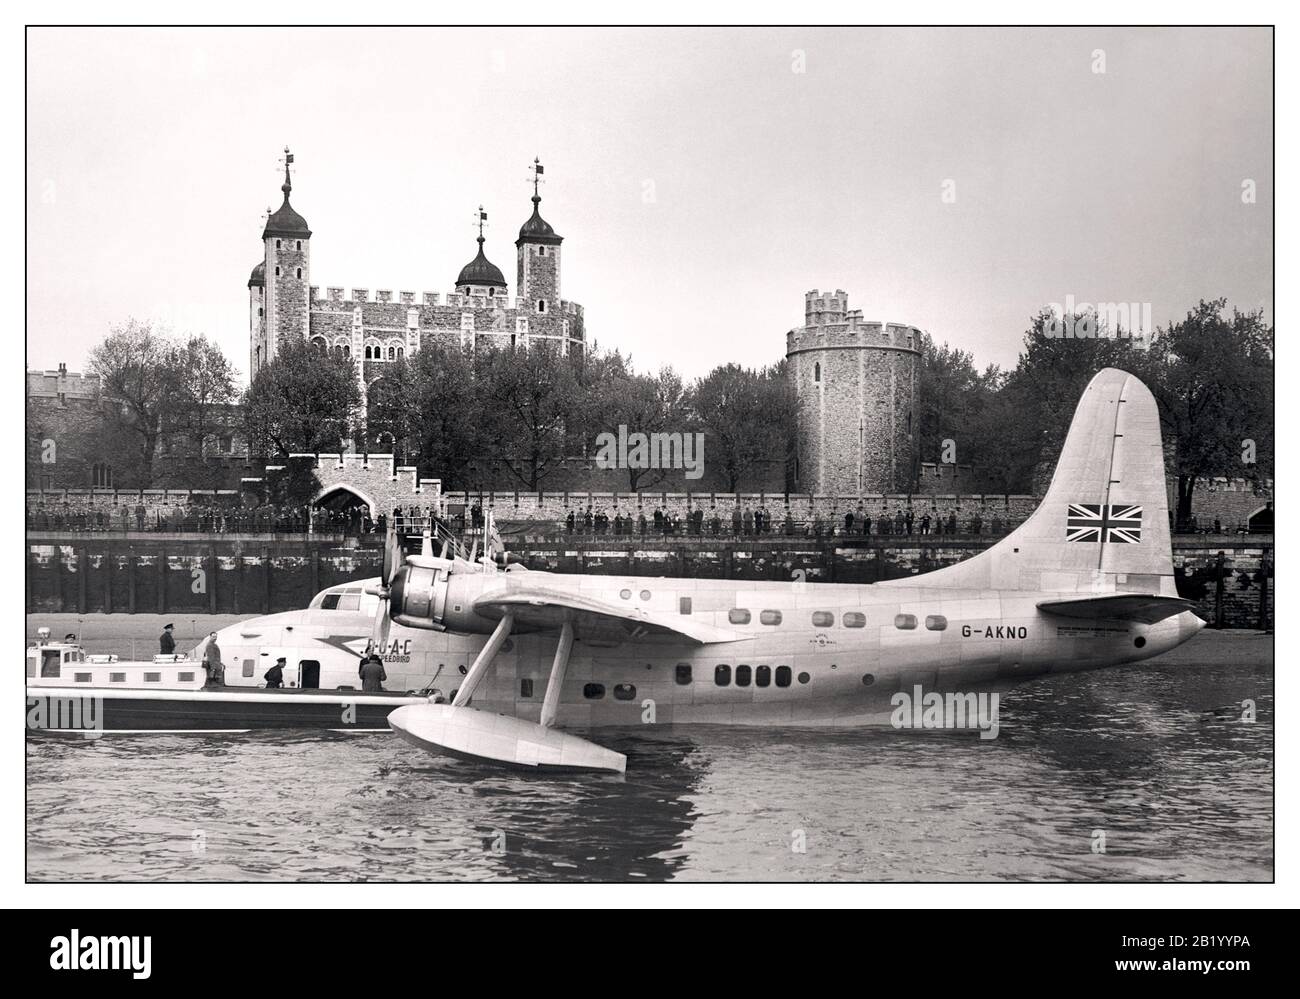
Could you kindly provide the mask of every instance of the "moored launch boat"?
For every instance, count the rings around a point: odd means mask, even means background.
[[[88,655],[74,642],[48,642],[43,638],[26,652],[26,730],[31,733],[95,735],[113,733],[241,733],[262,730],[309,730],[343,732],[389,732],[388,715],[401,705],[429,703],[429,698],[419,694],[348,689],[277,688],[207,685],[204,665],[183,655],[161,655],[148,662],[121,662],[113,655]]]

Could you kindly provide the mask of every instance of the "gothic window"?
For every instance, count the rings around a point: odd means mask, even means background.
[[[401,360],[404,356],[404,348],[399,346],[397,349],[397,359]]]
[[[342,352],[344,357],[350,357],[350,345],[345,344],[342,348]]]
[[[316,337],[311,341],[314,348],[322,352],[327,349],[327,345],[323,337]]]
[[[396,349],[391,346],[388,349],[388,360],[395,360],[396,356]]]
[[[364,348],[364,360],[372,360],[372,351],[370,346],[366,345]]]

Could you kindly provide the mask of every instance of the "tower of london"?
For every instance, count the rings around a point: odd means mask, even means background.
[[[487,258],[481,224],[476,255],[459,273],[451,293],[378,290],[326,286],[325,293],[311,281],[311,230],[305,218],[290,205],[292,156],[286,148],[282,205],[268,216],[262,235],[263,255],[248,279],[250,330],[249,378],[276,357],[278,347],[290,338],[302,338],[325,350],[357,359],[364,406],[368,387],[383,376],[386,365],[434,343],[472,348],[549,343],[565,355],[581,356],[586,346],[582,305],[561,298],[562,237],[541,216],[538,182],[543,166],[535,161],[531,216],[521,225],[516,243],[516,284],[513,298],[502,271]]]
[[[787,333],[787,366],[798,400],[796,477],[800,491],[829,495],[850,496],[911,491],[915,483],[919,408],[920,329],[896,323],[864,322],[860,310],[849,310],[847,295],[842,289],[828,294],[813,289],[805,295],[805,325]]]

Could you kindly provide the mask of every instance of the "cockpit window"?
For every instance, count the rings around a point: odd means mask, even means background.
[[[333,593],[324,595],[320,608],[332,610],[338,608],[341,594]]]
[[[361,596],[360,592],[350,592],[344,594],[338,601],[338,609],[346,611],[355,611],[360,609]]]

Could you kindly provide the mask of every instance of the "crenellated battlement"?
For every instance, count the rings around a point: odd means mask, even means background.
[[[845,290],[839,289],[832,293],[825,294],[815,289],[805,293],[805,326],[814,326],[842,321],[848,311],[848,298]]]
[[[28,396],[32,398],[71,399],[91,399],[98,398],[100,390],[100,378],[98,374],[68,371],[66,364],[60,364],[57,370],[34,371],[30,370],[26,372]]]
[[[859,311],[846,314],[843,321],[794,329],[787,332],[787,355],[821,349],[853,347],[864,349],[889,349],[919,352],[923,330],[907,324],[863,320]]]
[[[354,288],[348,294],[343,287],[331,286],[326,288],[324,298],[320,294],[320,288],[312,286],[312,306],[314,311],[332,311],[329,306],[334,305],[351,309],[361,305],[368,305],[380,312],[388,312],[401,317],[401,324],[405,325],[407,312],[412,309],[422,314],[427,310],[458,312],[465,310],[500,310],[520,313],[520,319],[535,315],[529,302],[522,299],[503,296],[470,295],[451,291],[444,295],[432,292],[397,292]],[[585,310],[580,303],[561,300],[559,312],[566,316],[581,319]]]

